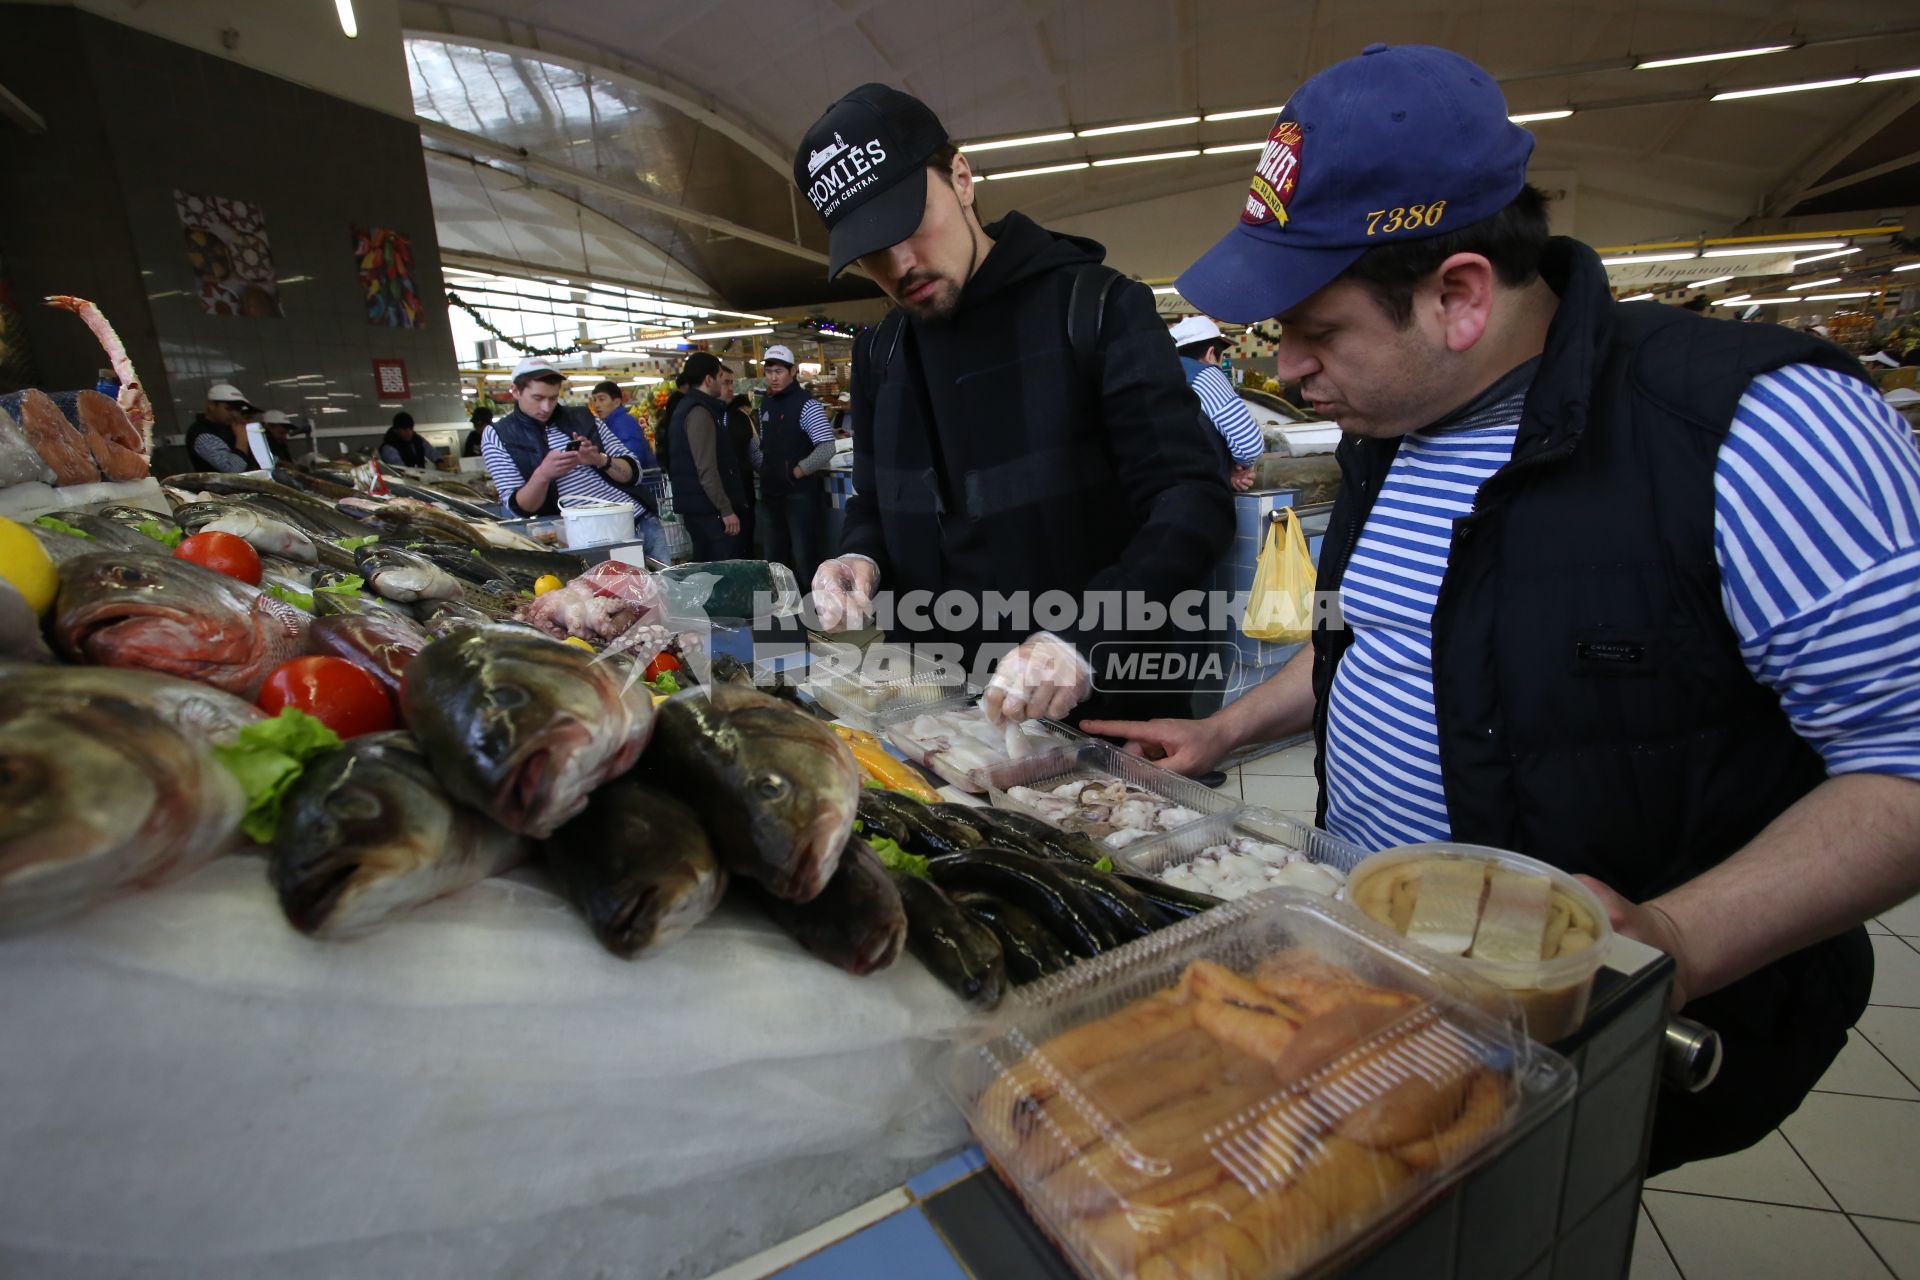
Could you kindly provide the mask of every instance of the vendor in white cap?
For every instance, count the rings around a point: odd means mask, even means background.
[[[1253,416],[1220,369],[1221,356],[1229,344],[1215,322],[1204,315],[1186,318],[1173,326],[1170,333],[1187,377],[1215,434],[1224,469],[1234,490],[1245,491],[1251,489],[1255,475],[1254,466],[1264,451],[1264,438]]]
[[[652,513],[658,504],[639,479],[638,463],[604,423],[596,423],[586,411],[560,405],[567,379],[547,361],[530,356],[517,364],[512,374],[512,392],[517,409],[494,422],[483,443],[482,456],[509,518],[558,514],[560,497],[575,496],[629,504]]]
[[[768,559],[791,567],[800,583],[810,583],[821,558],[820,545],[827,501],[822,475],[835,453],[833,429],[826,410],[797,383],[794,354],[784,345],[770,346],[762,360],[767,389],[760,406],[761,442],[760,489]]]
[[[259,420],[263,428],[267,442],[275,460],[291,462],[292,456],[289,439],[295,425],[291,416],[282,410],[271,409],[263,412]]]
[[[205,408],[188,427],[185,444],[195,466],[214,471],[231,473],[253,470],[255,465],[242,448],[241,439],[248,416],[255,409],[245,395],[231,383],[220,382],[208,388]]]

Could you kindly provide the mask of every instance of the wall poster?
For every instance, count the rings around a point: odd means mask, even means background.
[[[282,314],[263,210],[259,206],[240,200],[195,194],[175,189],[173,193],[188,255],[196,277],[201,305],[208,314],[279,318]]]
[[[354,226],[351,230],[360,286],[369,323],[390,328],[418,328],[423,326],[424,313],[412,275],[411,236],[386,228]]]

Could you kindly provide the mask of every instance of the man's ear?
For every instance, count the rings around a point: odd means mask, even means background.
[[[1446,259],[1434,274],[1428,304],[1435,309],[1442,336],[1450,350],[1457,353],[1469,350],[1483,337],[1489,324],[1498,281],[1495,270],[1487,258],[1476,253],[1458,253]]]
[[[964,153],[957,153],[950,164],[949,177],[963,209],[973,209],[975,179],[968,161]]]

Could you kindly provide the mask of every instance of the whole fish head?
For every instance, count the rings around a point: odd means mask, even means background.
[[[284,797],[269,872],[289,922],[305,934],[343,936],[362,931],[388,914],[391,898],[442,855],[450,841],[455,811],[409,733],[387,732],[360,736],[309,764]]]
[[[458,599],[461,593],[458,584],[440,567],[424,557],[385,542],[359,547],[355,553],[356,565],[375,592],[390,599],[406,602],[428,599]]]
[[[407,667],[402,692],[407,721],[449,791],[513,831],[543,837],[584,808],[592,788],[630,768],[652,731],[652,696],[626,663],[606,661],[523,627],[489,625],[458,631],[427,646]]]
[[[254,593],[235,580],[188,562],[164,556],[127,556],[116,553],[92,553],[62,565],[54,615],[56,640],[68,655],[108,666],[141,667],[178,674],[243,665],[256,655],[261,641],[253,620]]]
[[[692,810],[669,794],[627,776],[596,790],[583,814],[556,832],[546,845],[548,867],[587,918],[596,936],[611,953],[628,959],[682,935],[714,911],[726,889],[726,874],[719,866],[706,833]]]

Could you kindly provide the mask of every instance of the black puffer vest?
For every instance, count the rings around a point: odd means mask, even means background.
[[[774,499],[801,488],[823,491],[824,480],[817,474],[795,481],[791,470],[813,451],[814,444],[802,426],[802,413],[811,398],[795,381],[782,393],[765,395],[761,403],[760,420],[763,461],[760,471],[760,491],[763,498]]]

